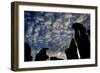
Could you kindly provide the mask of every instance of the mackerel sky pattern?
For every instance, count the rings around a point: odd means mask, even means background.
[[[90,30],[90,14],[78,13],[70,13],[54,12],[48,12],[32,11],[24,11],[24,41],[27,42],[33,51],[33,56],[37,54],[39,50],[41,50],[43,48],[49,48],[49,53],[51,54],[55,54],[52,52],[56,51],[57,52],[61,52],[68,48],[71,40],[74,36],[74,32],[71,26],[72,26],[73,23],[80,23],[88,30]],[[51,52],[53,53],[50,53]]]

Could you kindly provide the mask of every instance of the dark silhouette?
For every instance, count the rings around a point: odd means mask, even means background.
[[[87,34],[87,32],[85,28],[84,26],[83,28],[83,25],[79,23],[76,23],[72,25],[73,30],[74,28],[75,34],[75,39],[79,52],[81,60],[82,59],[90,58],[90,43],[89,38]]]
[[[46,54],[46,50],[48,50],[48,48],[44,48],[40,50],[40,51],[36,56],[35,61],[44,61],[48,59],[50,57]]]
[[[63,59],[55,57],[50,57],[50,60],[63,60]]]
[[[65,50],[65,53],[67,57],[67,59],[78,59],[77,48],[77,47],[75,43],[74,39],[72,39],[70,44],[69,48]]]
[[[26,43],[24,45],[24,61],[32,61],[31,50],[30,46]]]
[[[90,30],[87,31],[87,32],[90,38]]]

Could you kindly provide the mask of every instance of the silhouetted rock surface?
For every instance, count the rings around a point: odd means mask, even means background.
[[[65,50],[65,53],[67,57],[67,59],[78,59],[77,48],[77,47],[75,43],[74,39],[72,39],[70,44],[69,48]]]
[[[24,47],[24,61],[32,61],[31,50],[30,46],[26,43],[24,45],[25,49]]]
[[[79,23],[76,23],[72,25],[73,30],[74,28],[75,34],[75,40],[77,44],[80,56],[81,60],[82,59],[90,58],[90,41],[88,35],[86,34],[87,32],[85,28],[84,26],[83,28],[83,25]]]
[[[87,31],[87,32],[90,38],[90,30]]]
[[[49,48],[44,48],[40,50],[40,51],[36,56],[35,61],[44,61],[48,59],[50,57],[46,54],[46,50]]]
[[[55,57],[50,57],[50,60],[63,60],[63,59]]]

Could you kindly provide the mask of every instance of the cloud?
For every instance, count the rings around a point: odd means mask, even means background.
[[[47,41],[51,36],[51,32],[47,32],[49,33],[46,33],[45,38]]]
[[[40,21],[44,21],[44,18],[42,16],[38,16],[37,15],[36,20]]]
[[[53,15],[53,13],[52,12],[48,12],[44,15],[47,17],[52,17]]]
[[[34,49],[34,47],[32,47],[33,52],[32,50],[32,54],[35,58],[36,53],[40,51],[41,47],[40,49],[41,42],[43,44],[42,47],[46,47],[45,46],[49,47],[49,51],[48,52],[49,56],[55,56],[61,58],[66,59],[66,55],[64,54],[64,50],[68,48],[71,40],[73,38],[74,34],[74,33],[71,27],[72,23],[77,22],[84,22],[82,21],[86,20],[87,16],[86,14],[80,14],[64,13],[60,13],[44,12],[46,13],[42,12],[41,13],[36,15],[35,20],[33,20],[33,21],[29,23],[28,27],[27,34],[25,34],[25,38],[26,36],[28,40],[31,45],[31,46],[34,45],[36,45],[34,46],[38,49]],[[40,16],[43,14],[44,14],[44,16]],[[51,43],[52,45],[52,46],[50,45]],[[33,32],[34,30],[34,34]],[[33,22],[35,23],[32,23]]]
[[[66,29],[68,29],[69,24],[71,23],[70,19],[68,19],[68,20],[64,22],[65,28]]]
[[[73,16],[72,15],[72,14],[67,13],[63,15],[65,21]]]
[[[50,26],[52,23],[53,22],[49,20],[44,22],[45,26]]]
[[[79,18],[77,18],[76,22],[80,23],[86,19],[86,15],[84,14],[85,15],[80,15]]]
[[[34,29],[36,33],[40,31],[40,26],[38,26]]]
[[[32,34],[32,30],[33,30],[32,24],[28,29],[27,34]]]
[[[63,18],[59,18],[55,20],[59,23],[62,23],[63,22]]]

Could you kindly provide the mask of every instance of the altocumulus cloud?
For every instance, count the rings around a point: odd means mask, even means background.
[[[69,46],[70,42],[73,37],[74,33],[72,28],[71,27],[73,23],[78,22],[83,24],[83,27],[84,25],[87,29],[91,29],[89,28],[90,26],[90,15],[88,14],[71,13],[67,13],[51,12],[43,12],[29,11],[25,11],[24,14],[25,22],[24,20],[25,24],[25,35],[24,33],[25,42],[29,43],[29,45],[30,45],[32,49],[32,52],[33,60],[36,58],[34,58],[39,51],[43,48],[48,47],[49,49],[47,53],[50,56],[55,56],[61,58],[66,59],[66,55],[64,54],[65,48],[66,50]]]

